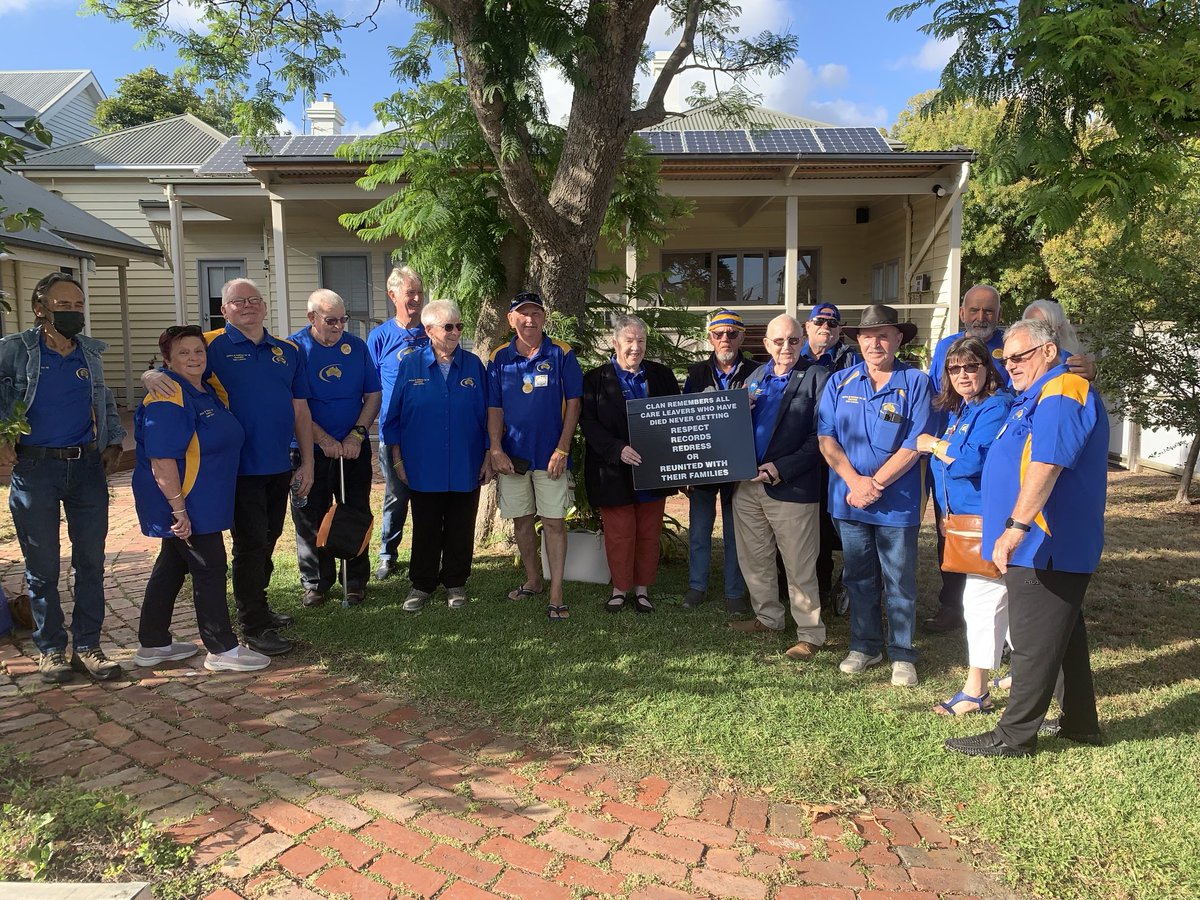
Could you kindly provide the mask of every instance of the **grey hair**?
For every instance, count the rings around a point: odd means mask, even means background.
[[[457,304],[448,299],[437,299],[425,305],[421,312],[421,322],[423,326],[438,325],[444,324],[448,319],[455,318],[461,320],[461,311]]]
[[[982,283],[974,285],[966,290],[963,295],[959,306],[964,306],[970,294],[977,291],[987,291],[993,296],[998,308],[1001,303],[1001,296],[999,290],[995,287],[991,285]]]
[[[222,304],[226,303],[229,297],[229,293],[234,285],[241,284],[247,284],[253,287],[261,296],[262,292],[260,287],[253,280],[243,277],[238,277],[228,281],[223,285],[221,290]]]
[[[1029,304],[1024,311],[1023,318],[1031,319],[1031,312],[1040,312],[1045,322],[1049,323],[1055,335],[1055,342],[1060,349],[1071,355],[1081,352],[1082,347],[1075,328],[1067,318],[1059,302],[1047,299],[1039,299]]]
[[[1047,321],[1036,319],[1021,319],[1009,326],[1004,334],[1006,341],[1019,332],[1023,331],[1028,333],[1032,343],[1036,344],[1052,343],[1058,346],[1058,340],[1053,328]]]
[[[317,313],[322,306],[340,306],[345,310],[345,305],[344,301],[339,294],[332,290],[323,288],[313,291],[310,295],[307,302],[307,311],[310,313]]]
[[[389,292],[400,288],[405,282],[412,281],[423,288],[423,282],[420,276],[411,268],[407,266],[397,266],[392,269],[386,281],[386,287]]]
[[[619,336],[621,332],[629,328],[636,328],[641,330],[644,336],[648,336],[648,327],[643,319],[635,315],[629,314],[622,314],[614,318],[612,335],[614,340]]]

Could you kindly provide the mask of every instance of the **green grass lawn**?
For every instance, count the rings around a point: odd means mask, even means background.
[[[966,838],[980,837],[995,844],[994,869],[1025,889],[1054,897],[1200,896],[1200,640],[1200,542],[1196,541],[1197,512],[1167,503],[1176,488],[1169,478],[1113,473],[1105,560],[1090,589],[1087,605],[1101,715],[1110,744],[1100,750],[1049,739],[1029,760],[973,759],[942,751],[942,739],[990,728],[991,717],[942,718],[929,709],[960,686],[964,652],[961,635],[920,638],[920,688],[891,688],[886,665],[854,679],[835,670],[849,640],[846,620],[830,622],[829,643],[815,661],[797,664],[782,656],[789,636],[751,637],[730,633],[719,602],[691,612],[677,603],[686,586],[686,565],[675,561],[661,570],[658,590],[665,600],[655,615],[607,614],[601,607],[607,588],[569,584],[570,623],[549,623],[541,599],[508,603],[503,594],[521,580],[510,551],[480,552],[469,587],[473,603],[457,612],[436,601],[418,616],[399,611],[407,585],[401,579],[371,587],[365,607],[345,611],[336,604],[300,613],[294,632],[330,669],[359,675],[400,694],[424,701],[443,716],[489,723],[642,772],[658,772],[810,802],[893,803],[933,810]],[[277,607],[296,612],[299,591],[293,562],[282,546],[273,590]],[[921,576],[922,615],[933,610],[937,582],[926,528]]]

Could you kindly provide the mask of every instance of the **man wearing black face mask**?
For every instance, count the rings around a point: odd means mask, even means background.
[[[103,582],[108,515],[107,476],[117,469],[126,432],[120,423],[112,393],[104,383],[100,356],[107,345],[80,334],[84,324],[84,295],[80,284],[64,272],[44,277],[34,288],[32,304],[37,324],[26,331],[0,339],[0,419],[10,420],[22,402],[29,430],[13,444],[0,442],[0,465],[13,465],[9,505],[24,560],[35,627],[33,638],[41,653],[39,668],[43,682],[52,683],[70,681],[73,669],[99,680],[111,680],[123,674],[119,665],[107,658],[99,645],[105,610]],[[59,592],[60,559],[59,540],[60,505],[66,516],[75,580],[71,626],[73,651],[68,664],[65,619]]]

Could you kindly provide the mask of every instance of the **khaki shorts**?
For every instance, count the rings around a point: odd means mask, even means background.
[[[503,518],[514,519],[536,514],[546,518],[565,519],[567,509],[573,505],[573,490],[571,473],[566,471],[557,479],[551,479],[546,470],[534,470],[521,475],[498,474],[499,511]]]

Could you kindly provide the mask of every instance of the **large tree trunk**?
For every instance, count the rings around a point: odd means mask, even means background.
[[[1179,503],[1186,504],[1190,503],[1189,491],[1191,482],[1193,478],[1200,453],[1200,433],[1193,437],[1182,471],[1180,482],[1175,500]]]
[[[591,250],[580,252],[577,247],[547,240],[544,236],[534,235],[531,251],[530,266],[530,282],[543,296],[555,312],[574,318],[583,318],[587,313],[587,292],[591,267]]]

